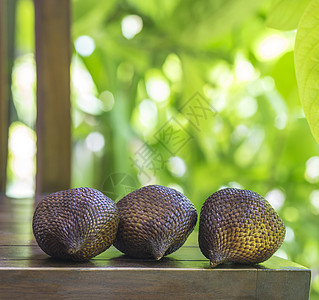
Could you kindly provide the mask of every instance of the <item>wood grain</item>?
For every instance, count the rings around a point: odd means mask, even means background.
[[[40,295],[44,298],[49,299],[66,297],[70,297],[80,299],[87,299],[93,297],[97,299],[188,299],[233,299],[239,296],[244,299],[255,299],[255,292],[256,272],[246,272],[242,270],[234,272],[230,270],[223,272],[207,271],[164,270],[151,270],[129,269],[122,268],[122,269],[87,270],[75,269],[58,269],[54,270],[40,269],[25,272],[25,270],[9,270],[4,274],[0,269],[0,277],[3,278],[0,287],[1,295],[10,295],[12,298],[24,295],[30,299]]]
[[[8,85],[7,62],[7,49],[6,26],[6,0],[0,0],[0,194],[5,193],[6,183],[7,158],[8,144]]]
[[[177,251],[159,261],[148,259],[133,259],[124,255],[113,246],[88,262],[79,262],[56,260],[49,257],[39,248],[34,239],[31,227],[34,204],[32,199],[16,199],[0,198],[0,299],[14,299],[23,297],[23,299],[106,299],[235,299],[289,299],[298,300],[308,299],[310,283],[310,270],[293,262],[274,256],[262,264],[254,265],[225,264],[212,269],[208,261],[202,254],[197,245],[184,245]]]
[[[37,162],[36,193],[48,193],[69,188],[70,184],[71,152],[71,128],[70,105],[70,61],[71,49],[70,26],[70,0],[34,0],[35,8],[36,55],[37,71],[37,122],[36,126],[37,134]]]

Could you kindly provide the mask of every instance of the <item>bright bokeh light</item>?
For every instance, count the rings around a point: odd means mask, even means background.
[[[35,83],[36,75],[35,67],[33,58],[29,57],[30,58],[26,58],[21,64],[20,63],[18,68],[14,70],[16,78],[16,83],[19,87],[19,88],[24,90],[28,92],[29,93],[31,92],[34,84]]]
[[[249,132],[249,130],[247,126],[242,124],[239,124],[235,129],[232,134],[231,138],[233,142],[237,142],[241,141],[246,137]]]
[[[290,43],[288,39],[282,35],[277,34],[273,34],[267,36],[258,43],[257,46],[256,52],[257,56],[261,61],[265,61],[274,59],[278,57],[284,53],[289,49],[289,45]]]
[[[86,145],[88,149],[92,152],[98,152],[102,150],[105,144],[105,142],[104,138],[102,134],[98,132],[93,132],[89,134],[85,140]]]
[[[312,193],[310,195],[310,200],[311,204],[316,211],[319,212],[319,190],[315,189],[317,190],[312,191]]]
[[[275,252],[275,256],[285,259],[288,259],[288,255],[287,255],[286,251],[282,250],[284,249],[280,249]]]
[[[243,118],[247,118],[251,117],[257,112],[258,106],[256,99],[252,97],[248,96],[245,97],[239,100],[237,107],[237,112],[239,116]]]
[[[177,156],[169,158],[167,163],[168,169],[173,175],[177,177],[181,177],[185,174],[186,170],[186,166],[184,160],[181,158]]]
[[[34,56],[29,54],[18,58],[14,64],[12,75],[12,93],[14,105],[18,115],[19,119],[24,123],[31,127],[33,127],[35,123],[36,117],[35,85],[36,79],[36,69]]]
[[[97,115],[101,114],[104,110],[104,106],[102,101],[94,96],[92,95],[86,95],[83,97],[79,96],[78,98],[77,96],[77,106],[84,112],[93,115]]]
[[[10,150],[14,157],[18,157],[22,159],[32,157],[36,152],[36,147],[34,137],[34,133],[27,127],[20,123],[13,123],[11,126],[12,128],[10,132],[9,146],[9,150]]]
[[[215,90],[205,85],[203,88],[205,95],[208,99],[212,99],[212,104],[216,111],[219,113],[225,109],[227,104],[227,92],[223,90]]]
[[[169,85],[165,79],[157,77],[150,77],[146,82],[146,89],[148,94],[150,98],[158,102],[162,102],[166,100],[170,95],[170,89]]]
[[[180,60],[176,54],[169,54],[165,61],[163,65],[163,71],[166,77],[170,79],[172,82],[176,82],[182,79],[182,69],[181,62]]]
[[[266,194],[265,198],[272,206],[275,210],[277,210],[281,208],[284,203],[286,199],[286,197],[284,193],[279,189],[276,188],[271,190]]]
[[[270,76],[267,76],[263,78],[262,77],[261,84],[264,91],[265,92],[271,91],[275,89],[275,82],[274,78]]]
[[[275,119],[275,127],[280,130],[281,130],[285,129],[288,121],[288,117],[287,113],[283,112],[282,112],[278,114]]]
[[[15,122],[11,124],[9,132],[9,157],[8,166],[12,173],[12,179],[8,187],[7,194],[11,197],[32,197],[34,193],[34,187],[35,165],[36,143],[35,133],[29,128],[23,124],[18,122]]]
[[[96,88],[93,80],[91,75],[85,67],[83,63],[77,58],[72,59],[71,71],[72,89],[74,92],[79,94],[83,96],[83,95],[88,94],[95,94],[96,92]]]
[[[95,43],[93,38],[89,36],[85,35],[81,36],[80,36],[76,39],[74,43],[75,49],[77,52],[79,54],[84,57],[90,56],[93,52],[95,49]]]
[[[146,99],[142,101],[139,106],[139,119],[143,126],[147,127],[148,128],[153,128],[156,126],[157,120],[157,109],[156,105],[153,101],[149,99]]]
[[[95,85],[91,75],[80,60],[78,57],[74,57],[72,61],[71,68],[72,95],[72,100],[76,101],[75,102],[75,107],[79,108],[79,112],[83,112],[87,114],[95,115],[99,115],[105,111],[105,103],[100,99],[98,97],[97,89]],[[73,122],[74,126],[77,122]]]
[[[295,236],[293,229],[290,227],[286,226],[286,233],[285,240],[283,241],[288,242],[292,242],[294,240]]]
[[[305,178],[308,182],[313,183],[315,183],[319,181],[319,158],[318,156],[314,156],[310,158],[309,158],[306,163]]]
[[[222,89],[226,89],[230,87],[232,85],[234,78],[234,76],[232,72],[229,64],[224,61],[219,61],[213,68],[209,70],[208,75],[209,81],[215,86],[217,86]]]
[[[143,27],[143,21],[141,17],[137,15],[129,15],[125,17],[124,17],[121,24],[122,29],[122,33],[125,38],[130,39],[134,38],[142,29]]]
[[[244,82],[253,80],[256,76],[255,70],[252,64],[248,61],[244,59],[238,59],[238,60],[235,65],[235,72],[236,78],[240,81]]]
[[[107,91],[103,91],[100,95],[100,100],[102,101],[103,105],[103,109],[104,111],[108,111],[112,110],[113,107],[115,102],[113,94],[109,91],[105,90]]]

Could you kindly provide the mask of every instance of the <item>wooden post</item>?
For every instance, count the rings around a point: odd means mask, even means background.
[[[8,142],[8,85],[7,62],[7,50],[6,21],[7,23],[6,17],[7,13],[6,8],[6,0],[0,0],[0,194],[3,193],[4,195],[6,188],[6,176],[7,164]]]
[[[71,48],[70,25],[70,0],[34,0],[35,8],[36,55],[37,73],[37,120],[36,124],[37,136],[37,161],[36,194],[48,193],[69,188],[70,184],[71,170],[71,129],[70,106],[70,66]]]

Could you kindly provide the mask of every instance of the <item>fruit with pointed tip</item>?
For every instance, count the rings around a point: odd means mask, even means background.
[[[85,261],[101,253],[111,246],[115,238],[119,221],[119,216],[117,208],[114,202],[99,191],[91,188],[76,188],[68,190],[56,192],[47,196],[38,204],[34,213],[32,226],[34,235],[38,244],[43,251],[52,257],[77,261]]]
[[[187,197],[181,193],[173,189],[167,187],[156,185],[150,185],[141,188],[125,196],[117,204],[120,216],[120,221],[117,235],[114,244],[117,249],[131,257],[140,258],[153,258],[157,260],[175,251],[183,245],[189,235],[193,230],[197,220],[197,213],[195,207]]]
[[[210,259],[211,266],[214,267],[222,263],[229,262],[245,264],[254,264],[262,262],[270,258],[281,245],[285,236],[285,225],[277,213],[263,197],[253,191],[230,188],[226,188],[213,193],[204,203],[201,210],[199,226],[199,247],[206,258]]]

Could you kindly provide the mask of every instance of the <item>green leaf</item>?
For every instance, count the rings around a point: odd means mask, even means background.
[[[307,6],[311,0],[273,0],[270,8],[268,12],[266,21],[266,25],[273,28],[281,30],[292,30],[297,28],[300,19]]]
[[[319,143],[319,0],[312,0],[303,15],[298,26],[295,45],[295,63],[297,83],[298,84],[299,94],[307,120],[309,124],[313,135]]]

